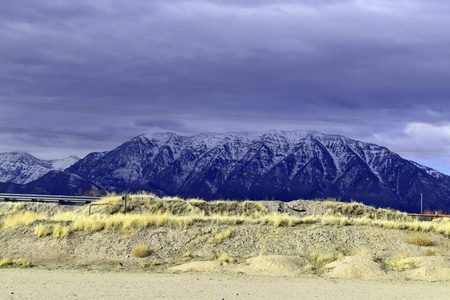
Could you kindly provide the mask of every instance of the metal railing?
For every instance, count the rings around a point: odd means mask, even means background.
[[[450,218],[450,215],[432,214],[407,214],[407,215],[412,217],[421,221],[430,221],[436,218]]]
[[[100,197],[75,196],[50,195],[21,194],[6,194],[0,193],[0,202],[34,202],[49,203],[53,203],[63,205],[82,205],[89,204],[96,201],[100,199]]]
[[[112,204],[110,203],[92,203],[94,204],[89,204],[89,208],[88,213],[90,216],[93,212],[92,211],[92,207],[97,206],[109,206]],[[127,212],[127,201],[129,200],[129,196],[123,196],[122,198],[124,209],[124,214],[128,213]]]

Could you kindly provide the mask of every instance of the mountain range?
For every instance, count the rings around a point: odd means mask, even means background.
[[[238,132],[220,133],[204,133],[191,136],[182,136],[172,133],[160,133],[140,135],[110,151],[90,153],[82,159],[72,157],[62,161],[42,161],[26,153],[0,153],[0,192],[11,192],[61,194],[77,194],[93,189],[121,192],[149,191],[161,195],[178,195],[184,197],[198,197],[206,199],[274,199],[288,201],[301,198],[308,199],[334,197],[344,200],[354,200],[379,207],[389,207],[411,212],[420,211],[420,192],[424,197],[424,208],[447,210],[450,206],[450,176],[402,158],[385,147],[350,139],[343,136],[327,134],[311,131],[272,131],[265,133]]]

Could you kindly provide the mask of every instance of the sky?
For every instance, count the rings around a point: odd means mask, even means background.
[[[290,130],[303,129],[343,135],[355,139],[388,147],[402,156],[450,174],[450,19],[450,2],[438,0],[379,1],[345,0],[140,0],[129,1],[108,0],[16,0],[3,2],[0,16],[0,152],[25,151],[43,159],[62,158],[71,155],[82,157],[91,152],[110,150],[139,134],[170,131],[183,135],[191,135],[204,132]]]

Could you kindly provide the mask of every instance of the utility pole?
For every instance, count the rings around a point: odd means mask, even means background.
[[[421,199],[421,214],[423,214],[423,195],[424,194],[420,193]]]
[[[123,195],[122,199],[124,202],[124,214],[126,214],[127,210],[127,201],[128,195],[124,196]]]

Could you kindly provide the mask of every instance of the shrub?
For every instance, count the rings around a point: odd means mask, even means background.
[[[135,246],[134,246],[131,251],[131,254],[136,257],[140,258],[147,257],[150,253],[149,249],[146,245],[142,244],[140,244]]]
[[[407,243],[416,245],[421,246],[427,246],[432,245],[432,239],[427,235],[423,233],[416,233],[414,234],[408,234],[406,241]]]
[[[232,232],[229,228],[228,230],[218,233],[215,237],[215,239],[219,242],[221,242],[226,239],[230,237],[232,233]]]
[[[35,233],[37,237],[45,237],[51,234],[52,234],[53,229],[49,226],[43,225],[44,224],[40,224],[35,227]]]
[[[41,217],[39,214],[27,211],[22,213],[17,214],[8,216],[3,222],[3,226],[4,228],[20,226],[29,226],[38,221]]]
[[[392,270],[399,271],[409,270],[413,268],[415,264],[408,262],[404,260],[409,257],[408,253],[404,252],[397,252],[394,258],[389,258],[385,259],[384,263],[392,269]]]
[[[60,238],[67,237],[69,233],[70,229],[67,227],[63,227],[59,224],[56,224],[53,229],[53,233],[52,235],[57,238]]]
[[[29,262],[22,258],[16,259],[11,260],[7,258],[3,258],[5,259],[0,260],[0,268],[3,267],[13,267],[28,268],[33,266],[31,262]]]
[[[308,256],[309,260],[318,262],[319,263],[328,263],[333,261],[337,259],[332,255],[328,254],[320,254],[313,252]]]
[[[237,260],[226,253],[224,252],[222,252],[220,256],[216,259],[218,260],[216,261],[227,262],[233,263],[237,261]]]

